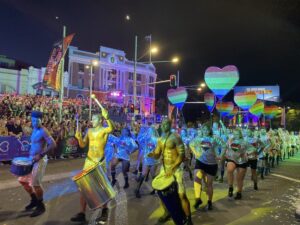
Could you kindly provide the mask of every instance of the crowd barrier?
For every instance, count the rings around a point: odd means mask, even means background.
[[[26,157],[29,155],[30,145],[30,136],[24,136],[20,138],[17,138],[13,136],[0,136],[0,161],[9,161],[16,157]],[[77,139],[73,136],[67,136],[62,142],[60,146],[57,146],[61,149],[56,149],[54,155],[57,153],[64,155],[69,155],[78,154],[82,153],[86,151],[86,147],[85,149],[80,148]]]

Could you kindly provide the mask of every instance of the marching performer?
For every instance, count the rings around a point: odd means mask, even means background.
[[[103,108],[101,104],[96,100],[97,104],[101,107],[101,114],[94,114],[92,117],[92,128],[89,128],[84,138],[82,138],[82,135],[77,126],[77,130],[75,136],[77,139],[81,148],[84,148],[88,143],[88,150],[87,157],[84,164],[83,171],[100,163],[105,172],[106,171],[105,160],[105,147],[109,134],[113,132],[114,128],[113,122],[109,119],[109,115],[107,110]],[[85,222],[85,214],[87,203],[83,196],[81,194],[80,199],[80,213],[76,214],[75,216],[71,218],[71,221],[76,222]],[[108,209],[106,203],[103,207],[102,214],[99,218],[96,219],[97,222],[103,222],[107,221],[108,217]],[[103,127],[104,120],[107,122],[108,127]],[[90,97],[94,98],[93,96]]]
[[[183,177],[183,169],[181,165],[184,159],[185,155],[184,149],[184,145],[180,137],[176,133],[172,133],[171,130],[172,121],[168,119],[164,119],[161,125],[161,127],[163,134],[158,140],[157,146],[155,150],[147,155],[158,160],[162,154],[162,161],[163,165],[160,170],[158,177],[161,176],[167,177],[174,176],[176,179],[178,190],[178,192],[183,210],[187,219],[187,224],[190,225],[192,224],[190,207],[189,200],[187,199],[185,187]],[[162,204],[165,210],[164,215],[160,218],[158,222],[161,223],[165,222],[171,218],[170,212],[167,212],[164,204]]]
[[[121,136],[116,142],[116,148],[117,150],[111,163],[112,186],[114,186],[116,182],[116,167],[120,161],[121,163],[122,161],[122,171],[124,178],[125,182],[124,189],[127,189],[129,186],[128,178],[128,174],[130,166],[130,154],[134,152],[134,151],[138,149],[138,147],[135,141],[130,135],[130,130],[127,128],[123,128],[122,133],[121,131]]]
[[[248,146],[248,144],[243,140],[242,131],[239,129],[237,129],[233,131],[233,137],[232,139],[228,141],[228,147],[226,151],[226,155],[225,156],[228,162],[227,165],[227,176],[229,188],[228,195],[231,199],[233,196],[233,189],[234,175],[234,171],[237,170],[237,193],[235,199],[239,201],[242,197],[243,182],[244,180],[247,168],[247,157],[246,150]]]
[[[31,144],[29,153],[30,157],[34,162],[32,171],[29,175],[23,176],[18,178],[18,180],[25,190],[31,197],[31,203],[25,207],[26,212],[35,208],[30,217],[35,217],[40,215],[45,212],[45,206],[43,202],[43,190],[41,182],[44,174],[47,163],[47,153],[55,148],[56,146],[54,139],[50,135],[46,128],[42,126],[42,113],[38,111],[32,111],[31,116],[32,125],[33,129],[31,137]]]
[[[140,144],[143,148],[143,154],[144,152],[143,159],[143,167],[142,174],[139,178],[136,190],[135,189],[135,194],[137,198],[141,197],[140,193],[140,189],[142,184],[146,177],[148,177],[150,172],[151,172],[152,178],[154,178],[157,167],[159,161],[155,159],[148,157],[148,154],[153,151],[154,151],[157,145],[158,135],[157,131],[154,127],[150,127],[144,137]]]

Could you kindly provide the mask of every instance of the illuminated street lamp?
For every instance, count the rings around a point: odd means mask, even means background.
[[[204,88],[205,86],[206,88],[206,85],[203,81],[200,85],[200,87]]]
[[[175,64],[179,62],[179,58],[178,57],[175,57],[171,60],[173,64],[174,62]]]
[[[150,51],[151,51],[152,54],[154,54],[158,52],[160,50],[156,47],[152,47]]]

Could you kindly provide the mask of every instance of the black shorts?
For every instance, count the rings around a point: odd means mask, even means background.
[[[247,165],[249,167],[252,169],[255,169],[256,171],[257,167],[257,160],[256,159],[254,160],[248,160]]]
[[[195,169],[199,169],[212,176],[216,176],[218,170],[218,166],[217,164],[213,164],[211,165],[205,164],[200,161],[196,159]]]
[[[246,169],[248,167],[248,163],[237,164],[235,161],[228,159],[227,158],[227,162],[231,162],[235,164],[236,166],[236,168],[242,168]]]

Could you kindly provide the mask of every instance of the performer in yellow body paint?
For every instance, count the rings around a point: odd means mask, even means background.
[[[164,175],[166,179],[171,176],[175,176],[178,187],[178,192],[182,207],[183,210],[187,219],[187,225],[192,225],[190,206],[189,201],[186,195],[186,191],[183,178],[183,170],[182,165],[184,158],[185,154],[184,149],[184,145],[180,136],[175,133],[171,133],[171,120],[167,119],[164,119],[161,125],[162,130],[163,134],[158,140],[157,144],[156,149],[148,154],[148,157],[159,159],[161,155],[163,164],[157,177]],[[163,223],[172,217],[166,210],[163,203],[163,207],[165,208],[165,214],[160,218],[158,222]]]
[[[84,170],[94,166],[101,162],[102,168],[106,171],[104,150],[106,145],[109,134],[113,132],[114,128],[113,122],[109,118],[108,111],[102,107],[100,103],[96,101],[99,105],[101,109],[101,114],[96,114],[92,116],[92,126],[94,127],[88,129],[87,133],[83,139],[81,133],[77,128],[75,136],[78,140],[80,147],[84,147],[88,144],[89,147],[87,157],[83,169]],[[71,221],[76,222],[85,222],[85,214],[87,203],[81,194],[80,201],[81,211],[73,217],[72,216]],[[96,222],[103,223],[108,220],[108,209],[106,203],[103,207],[102,214],[99,218],[96,219]],[[103,120],[106,120],[108,127],[103,128]]]

